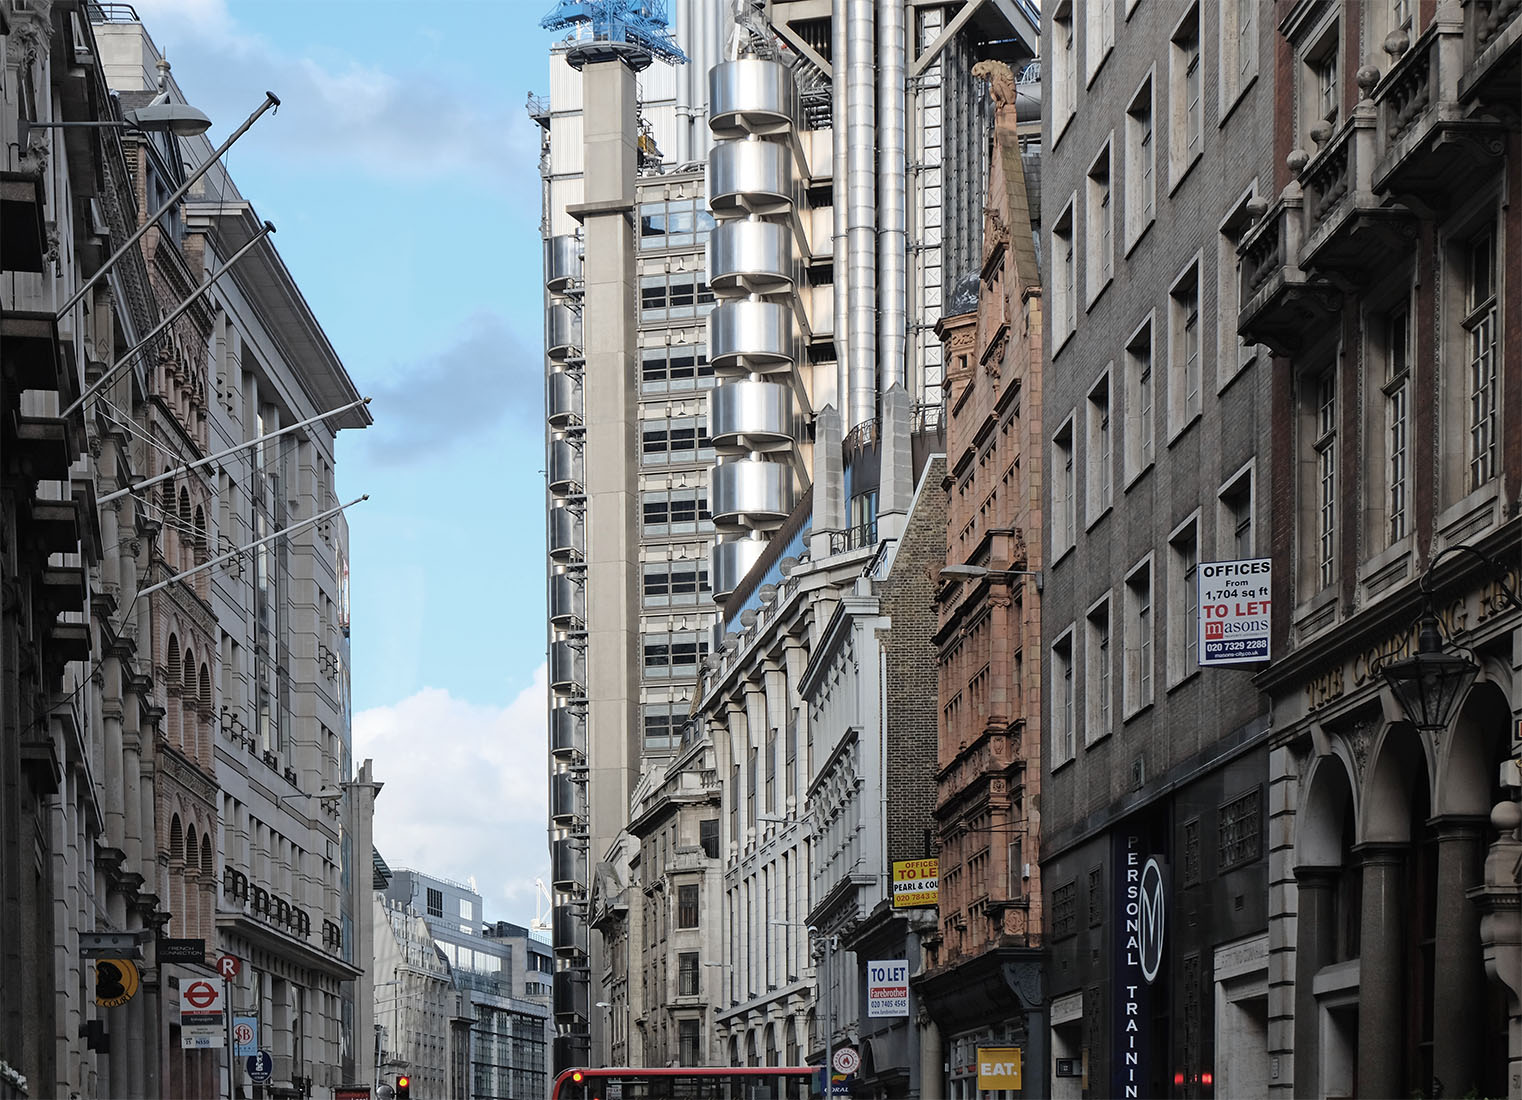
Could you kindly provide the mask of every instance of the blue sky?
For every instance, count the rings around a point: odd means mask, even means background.
[[[538,131],[523,109],[527,93],[547,91],[549,34],[537,26],[551,0],[137,0],[134,4],[187,97],[215,120],[211,137],[219,142],[273,90],[283,101],[232,148],[227,164],[242,193],[277,227],[276,245],[375,416],[373,428],[339,436],[339,485],[345,499],[369,492],[371,500],[351,510],[355,757],[372,756],[384,789],[377,811],[376,842],[389,862],[461,880],[474,876],[487,901],[487,918],[526,922],[533,914],[534,878],[545,873],[542,360]]]

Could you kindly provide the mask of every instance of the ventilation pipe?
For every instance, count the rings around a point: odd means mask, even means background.
[[[846,0],[834,0],[832,15],[832,134],[832,199],[833,329],[837,367],[836,406],[844,416],[848,409],[850,390],[846,243],[847,237],[846,164],[846,126],[848,91],[845,80],[847,45],[845,9]]]
[[[877,291],[876,282],[876,201],[875,112],[876,74],[874,0],[846,0],[847,18],[846,84],[848,97],[846,133],[847,153],[847,263],[849,387],[847,429],[855,428],[876,416]]]
[[[906,40],[904,0],[878,0],[880,47],[878,51],[878,206],[880,225],[878,241],[879,319],[879,388],[884,393],[896,384],[906,385],[907,243],[905,84]]]

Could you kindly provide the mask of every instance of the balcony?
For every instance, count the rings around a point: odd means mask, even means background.
[[[731,594],[762,555],[768,544],[765,540],[745,538],[725,541],[717,541],[712,545],[710,553],[710,578],[715,600],[722,600]]]
[[[555,562],[566,562],[580,560],[584,553],[584,531],[582,515],[579,510],[560,503],[549,509],[547,527],[549,557]]]
[[[555,970],[552,980],[553,996],[557,1022],[567,1023],[579,1018],[584,1020],[588,1014],[589,1007],[588,984],[588,972],[585,968],[574,968]],[[556,934],[557,954],[574,954],[570,951],[562,953],[558,948],[561,919],[557,908],[554,923]],[[579,1061],[566,1064],[587,1065],[589,1060],[584,1057]],[[584,924],[581,938],[585,939]]]
[[[1298,173],[1304,196],[1304,234],[1300,265],[1309,276],[1345,276],[1356,279],[1398,254],[1409,254],[1415,242],[1415,222],[1409,210],[1374,193],[1373,175],[1378,146],[1378,111],[1367,97],[1354,108],[1350,121],[1329,137],[1320,150]],[[1367,80],[1359,83],[1367,94]]]
[[[788,292],[794,284],[794,267],[788,226],[774,222],[734,220],[721,223],[711,232],[707,247],[707,265],[709,284],[716,294],[754,294],[763,296]]]
[[[1522,0],[1467,0],[1464,4],[1464,55],[1470,61],[1459,83],[1459,99],[1466,104],[1502,105],[1513,112],[1522,97],[1522,4]]]
[[[1373,175],[1373,189],[1398,199],[1414,197],[1430,208],[1439,206],[1488,164],[1493,166],[1503,150],[1504,127],[1492,118],[1468,117],[1457,95],[1463,68],[1463,26],[1460,19],[1442,15],[1399,58],[1371,93],[1378,112],[1378,132],[1384,144]]]
[[[551,689],[558,695],[579,694],[585,688],[585,657],[581,649],[569,641],[561,639],[551,642],[549,653],[549,676]]]
[[[547,392],[547,420],[552,429],[561,430],[581,422],[583,405],[583,392],[580,377],[565,370],[554,370],[548,375]]]
[[[716,144],[710,151],[708,159],[708,206],[716,214],[734,213],[765,215],[784,213],[792,207],[793,184],[789,151],[779,143],[762,141],[733,141]]]
[[[549,448],[548,469],[549,489],[558,494],[579,494],[583,487],[583,457],[579,441],[562,437],[552,440]]]
[[[755,58],[744,58],[718,64],[709,71],[709,127],[714,136],[720,140],[787,132],[792,128],[797,112],[797,95],[790,71],[778,62]]]
[[[586,715],[576,707],[563,705],[552,708],[550,712],[550,744],[552,756],[563,761],[574,762],[584,758],[586,750]]]
[[[546,289],[553,295],[564,295],[581,283],[583,276],[583,263],[582,242],[574,235],[562,235],[549,238],[545,243],[545,260]]]
[[[585,816],[583,785],[572,772],[553,772],[550,777],[549,799],[550,815],[553,824],[561,828],[572,828],[578,820]]]
[[[579,312],[565,304],[557,302],[549,305],[545,315],[545,333],[546,353],[552,360],[563,360],[574,357],[582,347],[582,320]]]
[[[583,576],[579,571],[551,574],[548,595],[549,619],[552,625],[560,629],[577,629],[585,626],[585,602]]]
[[[789,449],[794,445],[799,425],[790,388],[773,382],[747,380],[726,382],[708,393],[708,427],[715,447],[720,450],[748,452],[763,452]]]
[[[780,523],[791,511],[795,502],[794,482],[791,467],[759,458],[744,458],[718,464],[710,472],[709,493],[710,511],[716,525],[725,526],[737,525],[764,528]]]
[[[1275,354],[1288,355],[1298,350],[1305,333],[1321,331],[1321,326],[1340,309],[1341,293],[1326,285],[1311,283],[1299,265],[1303,199],[1293,183],[1284,197],[1268,208],[1258,222],[1246,231],[1239,247],[1242,306],[1238,321],[1238,332],[1248,340],[1268,346]]]
[[[551,855],[553,888],[558,891],[580,891],[585,889],[587,874],[587,854],[585,841],[564,837],[559,837],[551,841]]]
[[[588,932],[585,920],[572,904],[561,904],[554,907],[552,913],[552,933],[556,956],[563,957],[587,955]]]
[[[791,369],[798,357],[797,343],[793,330],[792,319],[786,306],[776,302],[737,300],[720,304],[708,315],[708,356],[716,372],[767,373]]]

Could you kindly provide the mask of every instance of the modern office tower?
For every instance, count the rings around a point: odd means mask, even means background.
[[[551,1007],[542,995],[527,996],[530,974],[542,974],[544,952],[527,944],[526,930],[508,924],[483,921],[483,900],[475,887],[398,867],[377,900],[386,920],[395,926],[414,916],[425,924],[437,959],[444,964],[459,1001],[451,1008],[442,1000],[433,1009],[408,997],[410,988],[416,995],[436,983],[436,967],[397,963],[398,975],[410,968],[413,977],[388,990],[384,971],[378,969],[375,998],[377,1027],[386,1027],[386,1007],[400,1004],[399,1012],[412,1015],[432,1043],[446,1014],[451,1027],[450,1065],[463,1060],[463,1089],[457,1089],[455,1068],[446,1077],[455,1093],[479,1100],[505,1100],[546,1096],[552,1074],[549,1048]],[[409,1032],[394,1021],[393,1052],[404,1053]]]
[[[588,936],[588,920],[629,882],[628,846],[619,844],[643,757],[669,758],[692,693],[711,615],[706,578],[708,428],[704,391],[710,383],[703,318],[711,307],[702,262],[708,227],[700,159],[708,142],[700,87],[692,81],[718,57],[723,6],[694,0],[677,7],[677,32],[693,61],[687,64],[658,18],[620,14],[621,5],[581,5],[562,23],[558,7],[546,21],[572,30],[551,52],[551,98],[530,103],[543,135],[548,451],[548,523],[552,774],[550,778],[554,943],[562,967],[556,975],[559,1066],[606,1060],[607,1048],[593,1046],[608,1018],[592,1006],[608,999],[609,963],[600,936]]]
[[[1515,4],[1292,4],[1277,7],[1258,75],[1279,105],[1264,186],[1240,229],[1238,296],[1224,312],[1273,352],[1271,450],[1275,526],[1257,553],[1273,555],[1273,662],[1258,680],[1271,701],[1268,1078],[1222,1079],[1244,1063],[1241,1046],[1217,1040],[1217,1090],[1271,1095],[1518,1095],[1522,1047],[1517,741],[1522,700],[1522,402],[1522,303],[1517,276],[1522,249],[1521,8]]]
[[[1043,450],[1042,285],[1038,268],[1040,121],[1036,101],[1008,68],[985,62],[996,111],[981,263],[950,302],[939,327],[946,344],[947,525],[943,533],[944,569],[936,589],[939,720],[938,750],[933,763],[939,885],[936,934],[914,986],[936,1027],[921,1032],[931,1045],[921,1058],[937,1068],[935,1095],[965,1096],[977,1089],[978,1048],[1020,1047],[1023,1088],[1036,1095],[1044,1092],[1045,999],[1042,995],[1042,908],[1037,844],[1041,819],[1041,607]]]
[[[1086,1065],[1088,1088],[1109,1095],[1262,1095],[1270,1083],[1267,989],[1280,980],[1268,960],[1268,713],[1252,678],[1262,663],[1217,667],[1209,662],[1233,654],[1200,626],[1200,581],[1217,563],[1261,558],[1269,552],[1268,459],[1275,435],[1286,430],[1270,399],[1268,355],[1236,334],[1237,245],[1257,200],[1274,190],[1273,18],[1260,5],[1125,0],[1054,8],[1043,22],[1041,218],[1044,299],[1042,641],[1044,745],[1040,805],[1040,868],[1046,938],[1052,1095],[1079,1097]]]

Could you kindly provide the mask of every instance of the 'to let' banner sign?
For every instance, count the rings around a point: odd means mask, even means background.
[[[932,858],[893,862],[892,888],[893,908],[934,907],[938,905],[938,860]]]

